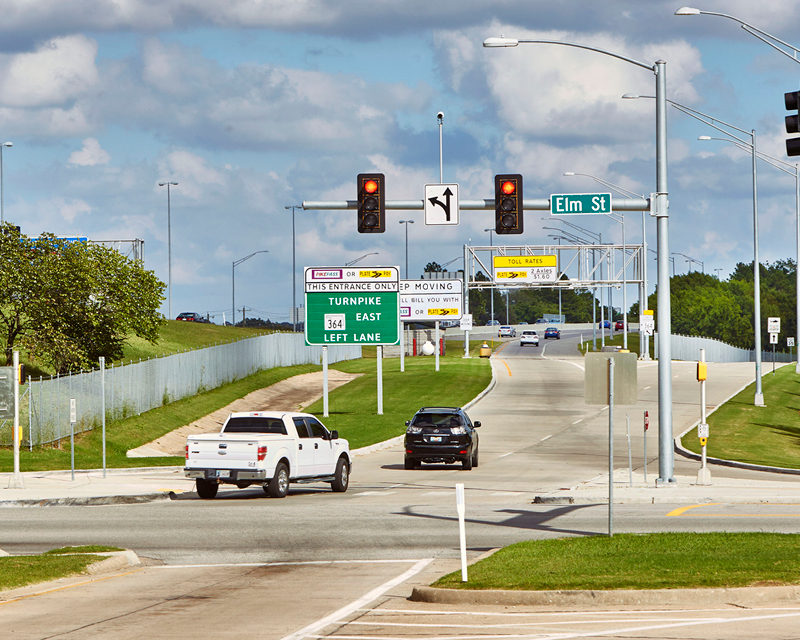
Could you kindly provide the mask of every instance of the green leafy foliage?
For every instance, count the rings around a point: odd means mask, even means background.
[[[0,229],[0,251],[4,257],[0,265],[0,332],[5,344],[6,362],[10,363],[13,349],[23,347],[34,358],[60,373],[96,365],[98,357],[104,356],[110,361],[122,358],[124,342],[130,333],[155,343],[163,318],[157,310],[163,300],[164,284],[140,264],[103,245],[63,241],[48,233],[34,239],[20,234],[13,225],[5,224]]]

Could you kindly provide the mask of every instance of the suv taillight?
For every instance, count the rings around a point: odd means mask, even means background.
[[[265,445],[263,446],[259,446],[258,451],[257,458],[258,456],[258,461],[262,461],[266,458],[267,452],[267,446]]]

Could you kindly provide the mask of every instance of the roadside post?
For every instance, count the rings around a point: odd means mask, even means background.
[[[644,475],[644,483],[647,484],[647,434],[649,427],[650,420],[649,419],[649,411],[645,410],[644,413],[644,465],[643,469]]]
[[[328,346],[323,346],[322,349],[323,384],[323,417],[329,417],[329,391],[328,350]]]
[[[8,489],[23,489],[25,484],[20,469],[20,448],[21,434],[19,422],[19,351],[13,351],[12,367],[0,367],[0,419],[12,419],[13,463],[13,472],[8,485]]]
[[[706,421],[706,390],[705,386],[707,378],[707,365],[705,359],[705,349],[700,349],[700,359],[697,365],[697,379],[700,383],[700,398],[701,418],[698,427],[698,434],[701,445],[701,466],[697,476],[697,485],[711,485],[711,475],[707,465],[707,453],[706,448],[709,435],[709,426]]]
[[[607,405],[609,413],[609,441],[608,445],[609,467],[609,489],[608,532],[609,537],[613,537],[613,470],[614,442],[613,435],[615,404],[626,405],[636,404],[638,397],[637,354],[629,352],[599,352],[586,354],[585,365],[585,403],[595,405]]]
[[[632,489],[633,485],[632,458],[631,444],[630,423],[629,414],[626,413],[626,428],[628,451],[629,473],[629,485]]]
[[[464,483],[456,483],[456,502],[459,525],[460,550],[461,564],[462,582],[468,582],[467,569],[466,544],[465,535],[465,504]]]
[[[102,452],[103,474],[103,478],[106,478],[106,426],[105,388],[105,357],[100,355],[99,359],[101,390],[101,405],[102,427]]]
[[[74,481],[75,477],[74,450],[74,430],[77,419],[76,398],[70,398],[70,438],[71,460],[71,480]]]
[[[793,337],[787,337],[786,340],[788,348],[789,346],[790,352],[790,360],[792,356],[792,349],[795,345],[795,338]]]
[[[769,340],[772,347],[772,374],[775,375],[775,346],[778,341],[778,335],[780,332],[780,317],[768,317],[767,325],[769,336]]]

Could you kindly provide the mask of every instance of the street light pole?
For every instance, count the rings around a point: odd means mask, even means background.
[[[171,275],[172,271],[171,250],[171,216],[170,193],[170,186],[177,186],[178,182],[163,182],[158,184],[161,186],[166,186],[168,195],[168,310],[169,318],[173,320],[172,311],[172,295]]]
[[[346,267],[351,266],[355,264],[365,258],[371,255],[379,255],[379,253],[377,252],[372,252],[363,255],[357,258],[356,259],[345,264]]]
[[[267,250],[261,250],[250,254],[241,259],[232,262],[232,325],[235,326],[235,309],[236,311],[235,302],[235,267],[247,260],[260,253],[265,253],[270,252]]]
[[[405,269],[406,279],[408,279],[408,225],[414,223],[414,220],[400,220],[399,223],[401,224],[405,224]]]
[[[293,332],[296,332],[297,307],[296,306],[296,253],[295,230],[295,209],[303,207],[300,205],[292,205],[284,207],[292,210],[292,270],[292,318]]]
[[[492,287],[490,287],[490,325],[494,318],[494,284],[493,261],[493,251],[494,250],[490,249],[490,269],[492,269],[492,273],[490,275],[492,282]],[[493,247],[493,232],[496,230],[493,228],[488,228],[483,230],[490,233],[490,248]]]
[[[14,143],[10,142],[4,142],[0,144],[0,224],[4,223],[4,211],[3,204],[4,198],[3,175],[3,161],[2,157],[3,153],[3,147],[12,147]]]

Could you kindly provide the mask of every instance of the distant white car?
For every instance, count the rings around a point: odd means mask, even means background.
[[[508,326],[501,326],[498,332],[498,337],[516,337],[516,331],[514,327]]]
[[[532,345],[533,346],[539,346],[539,337],[536,331],[530,330],[526,330],[521,334],[520,341],[520,346]]]

